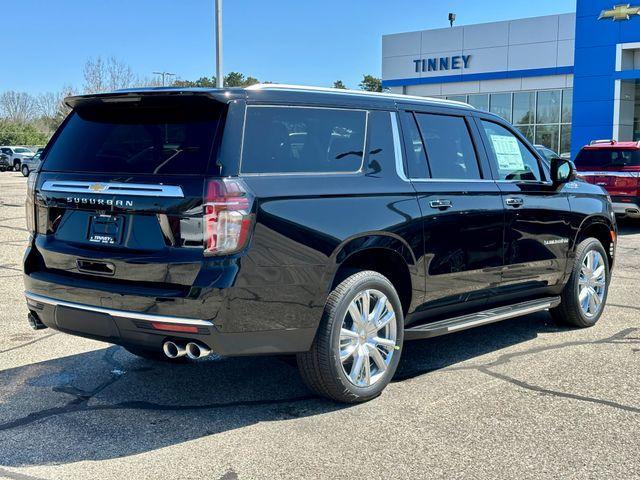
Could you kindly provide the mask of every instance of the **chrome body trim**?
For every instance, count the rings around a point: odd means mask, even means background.
[[[215,325],[210,321],[198,319],[160,315],[149,314],[137,312],[119,310],[82,304],[56,299],[26,291],[25,296],[29,304],[29,301],[55,306],[62,306],[87,311],[105,314],[115,317],[122,318],[154,322],[211,327]]]
[[[86,182],[54,180],[46,180],[40,189],[45,192],[55,192],[85,194],[114,195],[143,196],[150,197],[184,198],[184,194],[182,188],[178,186],[155,184],[143,184],[102,182]]]

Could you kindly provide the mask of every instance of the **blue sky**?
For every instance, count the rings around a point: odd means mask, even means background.
[[[356,87],[364,72],[380,76],[381,38],[384,34],[448,26],[447,15],[450,10],[458,14],[457,25],[504,20],[575,11],[575,0],[446,0],[322,0],[224,0],[224,67],[226,72],[233,70],[265,80],[277,82],[328,86],[340,78],[350,87]],[[0,46],[0,91],[11,89],[33,93],[59,90],[66,84],[82,86],[82,67],[88,58],[114,56],[130,65],[139,76],[150,76],[154,70],[171,70],[187,80],[214,73],[213,0],[2,0],[3,36]]]

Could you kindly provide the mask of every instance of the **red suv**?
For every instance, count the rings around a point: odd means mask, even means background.
[[[579,176],[588,182],[605,188],[611,197],[615,213],[632,218],[640,218],[640,142],[618,142],[611,140],[600,140],[593,142],[589,145],[582,148],[575,159],[575,163]]]

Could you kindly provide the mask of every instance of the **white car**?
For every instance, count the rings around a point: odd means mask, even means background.
[[[14,146],[0,146],[0,153],[7,155],[9,158],[10,164],[16,172],[21,170],[22,159],[28,159],[32,158],[36,153],[28,148],[24,147]]]

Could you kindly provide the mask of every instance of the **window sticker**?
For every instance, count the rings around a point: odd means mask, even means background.
[[[497,159],[499,171],[520,171],[525,170],[525,166],[523,157],[517,139],[512,136],[491,134],[490,137]]]

